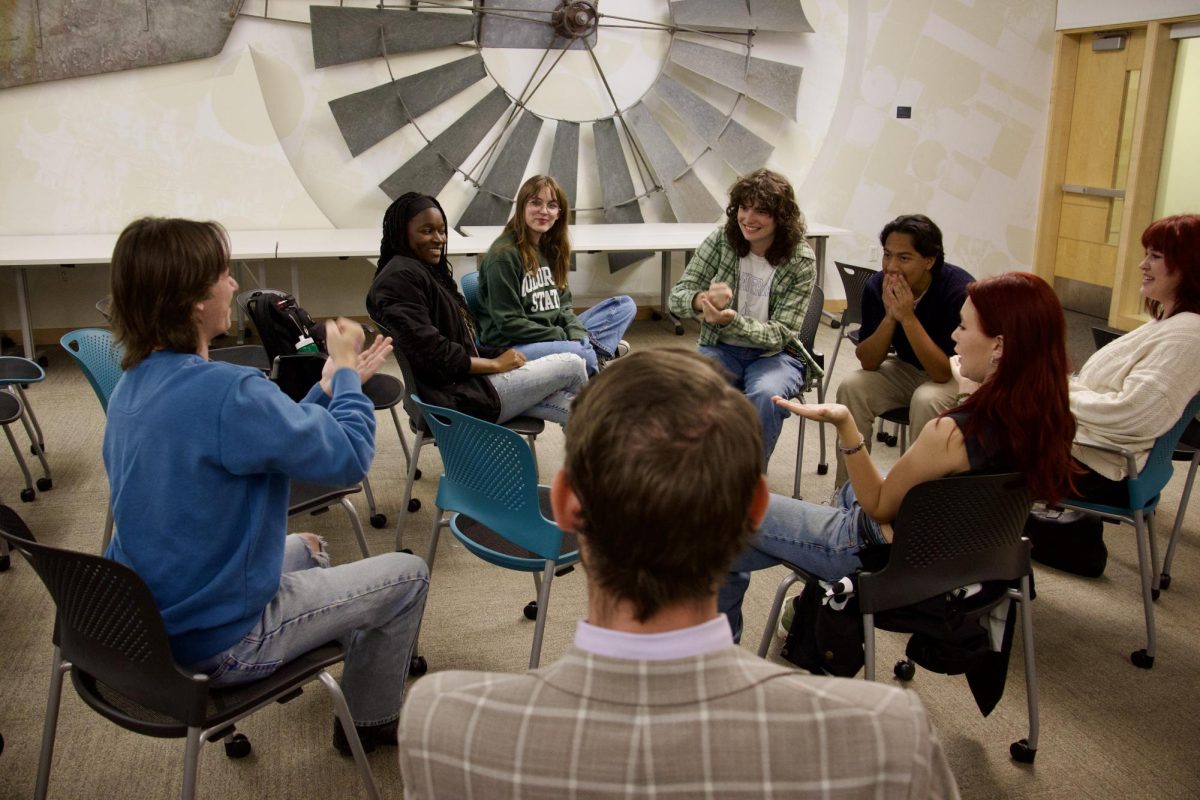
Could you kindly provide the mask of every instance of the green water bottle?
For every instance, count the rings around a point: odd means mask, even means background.
[[[295,347],[297,353],[319,353],[319,348],[311,337],[303,335],[297,340]]]

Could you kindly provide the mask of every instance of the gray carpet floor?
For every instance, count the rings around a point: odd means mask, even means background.
[[[1106,529],[1110,558],[1105,576],[1091,581],[1039,567],[1034,614],[1042,737],[1035,765],[1017,765],[1008,757],[1008,744],[1027,734],[1025,682],[1018,644],[1004,698],[988,719],[979,715],[964,680],[920,671],[911,685],[930,709],[965,798],[1183,798],[1200,796],[1200,760],[1194,754],[1200,728],[1200,639],[1195,635],[1200,611],[1200,500],[1192,503],[1173,571],[1175,582],[1156,605],[1160,653],[1152,671],[1132,667],[1128,652],[1145,645],[1136,557],[1130,530]],[[17,502],[21,477],[6,447],[0,443],[0,500],[18,509],[40,540],[91,552],[99,546],[107,494],[100,453],[104,417],[92,391],[74,364],[55,347],[46,381],[28,393],[46,433],[55,486],[31,503]],[[520,612],[534,592],[530,578],[482,563],[442,536],[420,644],[432,670],[457,668],[517,671],[526,667],[533,625]],[[331,705],[318,684],[290,703],[269,708],[239,726],[253,741],[253,755],[242,761],[228,761],[219,747],[208,747],[202,757],[200,796],[239,798],[359,797],[363,791],[353,764],[330,748]],[[0,575],[0,731],[7,745],[0,757],[0,798],[29,797],[33,790],[49,674],[53,612],[48,596],[28,565],[14,555],[12,569]],[[182,746],[180,741],[147,739],[116,728],[86,708],[68,685],[64,692],[51,784],[51,797],[166,797],[178,794]],[[373,553],[392,549],[405,462],[389,417],[380,414],[373,484],[390,527],[367,532]],[[542,662],[554,660],[568,644],[585,606],[584,577],[579,570],[555,581]],[[439,464],[436,448],[426,447],[421,459],[424,476],[415,489],[423,507],[406,518],[405,545],[426,552]],[[336,563],[359,557],[343,514],[292,519],[292,530],[313,530],[328,538]],[[782,568],[756,573],[746,602],[747,648],[754,649]],[[791,494],[797,423],[788,422],[769,468],[772,491]],[[801,491],[807,499],[823,501],[832,491],[832,474],[819,477],[816,428],[809,425]],[[636,322],[628,337],[635,347],[695,346],[695,326],[679,339],[662,323]],[[393,749],[383,749],[369,757],[384,798],[400,798],[403,786]],[[546,482],[561,463],[562,433],[552,425],[538,441],[541,477]],[[1184,477],[1180,469],[1162,498],[1158,536],[1165,545]],[[880,680],[892,681],[889,666],[904,650],[903,636],[879,634]],[[1072,317],[1072,349],[1076,364],[1090,352],[1089,320]],[[822,325],[817,348],[831,355],[837,331]],[[894,462],[899,450],[876,445],[876,459],[884,468]],[[856,366],[851,349],[843,346],[836,372],[843,374]],[[365,524],[367,512],[362,494],[353,499]]]

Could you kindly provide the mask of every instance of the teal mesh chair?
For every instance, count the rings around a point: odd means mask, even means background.
[[[123,352],[108,329],[88,328],[69,332],[60,339],[60,344],[76,360],[92,387],[105,413],[112,393],[122,373],[120,364]],[[292,481],[289,499],[289,517],[305,513],[316,515],[324,512],[333,505],[341,505],[348,517],[361,553],[364,558],[370,555],[364,533],[356,511],[348,499],[348,495],[359,492],[362,487],[333,487]],[[112,536],[113,524],[111,504],[107,504],[106,519],[100,552],[105,553]]]
[[[1122,455],[1126,461],[1128,475],[1137,477],[1126,480],[1130,499],[1128,506],[1118,506],[1073,499],[1064,500],[1061,505],[1117,524],[1128,523],[1135,528],[1144,612],[1147,630],[1147,647],[1131,653],[1131,661],[1140,668],[1150,669],[1153,665],[1156,653],[1156,635],[1153,605],[1160,593],[1159,576],[1154,574],[1158,564],[1157,547],[1153,532],[1153,521],[1162,490],[1173,474],[1172,456],[1185,429],[1200,410],[1200,394],[1189,403],[1180,419],[1165,433],[1157,439],[1144,466],[1138,472],[1134,453],[1124,449],[1089,444],[1088,447]]]
[[[529,663],[530,669],[538,667],[552,579],[570,570],[580,557],[576,537],[557,528],[549,506],[549,488],[538,485],[534,456],[518,432],[452,410],[426,404],[414,397],[439,448],[444,467],[437,491],[429,551],[426,559],[432,573],[440,529],[445,526],[464,547],[481,559],[507,569],[532,573],[538,598],[526,607],[525,616],[537,620]]]
[[[464,274],[461,279],[462,292],[471,313],[474,318],[478,319],[479,315],[478,296],[479,273],[476,271]]]

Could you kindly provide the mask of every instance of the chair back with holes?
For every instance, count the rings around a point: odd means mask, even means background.
[[[428,428],[420,408],[414,399],[417,385],[411,365],[398,343],[393,345],[393,353],[401,372],[404,389],[402,393],[402,402],[405,411],[416,430],[422,432],[427,432]],[[373,320],[381,335],[392,338],[394,343],[399,342],[392,332],[379,320]]]
[[[847,306],[843,313],[841,324],[846,325],[860,324],[862,320],[862,298],[866,283],[878,271],[869,268],[856,266],[836,261],[835,266],[842,281],[846,297]]]
[[[1188,404],[1179,420],[1165,433],[1156,439],[1145,464],[1136,478],[1127,481],[1131,509],[1146,508],[1156,504],[1158,496],[1173,475],[1172,456],[1186,428],[1200,410],[1200,395],[1196,395]]]
[[[97,556],[39,544],[20,518],[7,507],[0,506],[0,535],[28,560],[47,588],[56,607],[55,642],[73,668],[135,702],[169,717],[167,724],[201,725],[205,717],[207,692],[204,683],[198,683],[176,665],[158,607],[146,584],[128,566]],[[110,709],[96,708],[102,714],[110,717]]]
[[[470,312],[475,319],[479,319],[479,305],[478,298],[479,274],[476,270],[463,275],[461,279],[462,292]]]
[[[1032,504],[1027,486],[1019,473],[955,475],[919,484],[908,491],[893,522],[894,537],[885,569],[860,575],[858,591],[863,614],[906,606],[972,583],[1016,580],[1031,573],[1030,544],[1022,532]]]
[[[436,501],[439,508],[460,512],[485,525],[515,544],[545,559],[558,561],[562,555],[562,531],[542,514],[539,502],[536,466],[531,451],[520,435],[501,426],[452,410],[423,403],[415,398],[437,443],[445,468],[439,484]]]
[[[806,312],[802,322],[799,337],[806,351],[811,355],[815,355],[815,342],[816,336],[822,316],[824,297],[823,289],[814,285]]]
[[[86,328],[72,331],[61,337],[60,343],[70,356],[79,364],[105,411],[111,394],[122,374],[121,361],[123,350],[115,341],[112,332],[106,329]]]

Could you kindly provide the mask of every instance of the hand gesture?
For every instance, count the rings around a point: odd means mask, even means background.
[[[727,283],[721,282],[712,282],[706,294],[709,301],[715,309],[720,310],[727,308],[732,301],[733,297],[733,293],[731,288]]]
[[[962,375],[961,370],[961,356],[956,354],[949,359],[950,368],[952,373],[953,379],[957,382],[959,394],[973,394],[982,385]]]
[[[710,324],[722,326],[731,323],[736,317],[736,311],[728,308],[720,309],[713,305],[706,294],[701,294],[698,299],[703,320]]]
[[[914,314],[915,299],[910,286],[902,276],[893,274],[885,276],[883,299],[886,313],[898,322],[903,323],[909,320]]]
[[[357,370],[361,382],[365,383],[376,374],[393,351],[392,341],[390,337],[377,336],[368,349],[361,352],[358,357]]]
[[[493,360],[497,373],[502,373],[517,369],[526,364],[526,357],[522,352],[516,349],[508,349],[495,358]]]
[[[343,317],[326,322],[326,344],[330,358],[335,370],[342,367],[357,368],[358,356],[362,348],[365,336],[364,332],[360,324]]]
[[[850,419],[850,412],[846,406],[838,403],[810,404],[802,404],[776,395],[772,397],[773,402],[779,407],[787,410],[796,415],[819,422],[828,422],[836,425]]]

